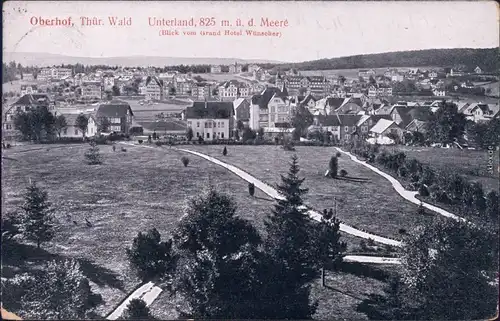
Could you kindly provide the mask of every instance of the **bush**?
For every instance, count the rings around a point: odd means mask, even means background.
[[[405,230],[407,229],[401,228],[398,230],[399,234],[403,235],[406,234],[407,231]]]
[[[160,141],[156,141],[155,144],[157,146],[161,146],[164,144]]]
[[[227,149],[225,146],[222,153],[224,157],[225,156],[227,155]]]
[[[181,161],[185,167],[187,167],[190,161],[188,157],[184,156],[181,158]]]
[[[126,151],[128,150],[123,147],[121,147],[121,151],[124,152],[128,152]]]
[[[124,312],[123,317],[123,319],[136,320],[146,320],[151,318],[150,311],[145,302],[141,299],[132,299],[127,306],[127,308]]]
[[[138,143],[141,144],[143,143],[143,140],[138,140]]]
[[[330,176],[333,178],[336,178],[338,173],[338,159],[336,156],[332,156],[329,163]]]
[[[346,177],[348,173],[347,172],[345,169],[341,169],[339,173],[340,177]]]
[[[342,153],[338,152],[334,155],[338,158],[342,157],[341,156],[341,154]]]
[[[250,196],[254,196],[255,190],[255,185],[253,183],[249,183],[248,188]]]
[[[422,196],[426,197],[430,195],[429,191],[427,187],[425,185],[421,184],[418,190],[419,195]]]

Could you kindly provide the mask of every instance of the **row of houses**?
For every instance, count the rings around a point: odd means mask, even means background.
[[[228,72],[232,74],[241,73],[242,71],[243,66],[242,65],[235,62],[235,63],[228,66]],[[220,65],[211,65],[210,68],[210,73],[222,73],[222,66]]]
[[[55,116],[63,115],[67,125],[60,133],[60,137],[82,137],[83,133],[76,125],[76,119],[81,114],[85,115],[89,120],[85,136],[90,137],[99,134],[100,124],[106,123],[108,125],[107,132],[128,133],[133,125],[133,111],[128,103],[120,100],[114,100],[92,106],[88,106],[80,108],[57,108],[55,104],[47,94],[26,94],[5,109],[2,116],[2,134],[4,138],[17,136],[17,131],[14,125],[14,119],[17,112],[25,112],[34,108],[45,107]]]

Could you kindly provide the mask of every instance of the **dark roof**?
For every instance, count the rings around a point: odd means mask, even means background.
[[[363,103],[361,99],[359,98],[351,98],[349,101],[349,103],[353,103],[359,105],[360,107],[363,106]]]
[[[210,101],[206,102],[202,101],[200,102],[194,102],[192,107],[187,107],[185,111],[186,118],[230,118],[234,114],[233,107],[233,103],[231,102]]]
[[[45,94],[25,94],[16,101],[13,105],[19,105],[23,106],[32,105],[46,105],[46,102],[50,102],[50,98]],[[44,102],[40,102],[40,100],[44,100]]]
[[[154,80],[157,84],[158,86],[163,87],[163,80],[157,79],[159,78],[155,76],[151,77],[153,76],[148,76],[146,80],[146,86],[148,86],[151,81]]]
[[[402,127],[406,127],[411,121],[416,119],[422,121],[426,121],[430,120],[431,114],[431,112],[429,108],[425,107],[415,107],[411,108],[403,107],[394,107],[394,110],[397,111],[400,116],[402,120]]]
[[[341,125],[344,126],[355,126],[359,120],[360,120],[363,115],[357,115],[345,114],[341,114],[339,115],[338,115],[341,121]]]
[[[182,123],[178,121],[171,121],[168,120],[164,121],[160,121],[156,122],[152,121],[146,122],[139,122],[138,124],[144,128],[151,131],[160,131],[158,132],[167,131],[185,131],[187,128],[186,124]]]
[[[345,98],[329,97],[331,98],[327,98],[326,103],[325,105],[328,106],[333,107],[333,109],[335,109],[339,108],[342,104],[344,102]]]
[[[279,97],[286,99],[286,95],[285,97],[279,88],[273,87],[268,87],[259,95],[254,95],[251,100],[253,105],[254,104],[258,104],[261,109],[266,109],[268,108],[268,104],[271,99],[275,94]]]
[[[335,114],[333,115],[319,115],[318,118],[319,123],[323,126],[339,126],[341,125],[341,121],[340,120],[339,115]]]
[[[300,103],[304,105],[308,104],[310,100],[313,100],[315,102],[318,100],[310,94],[306,96],[305,99],[303,99]]]
[[[128,111],[133,117],[133,113],[132,110],[130,106],[127,102],[119,100],[113,100],[103,104],[101,104],[98,109],[96,115],[97,118],[104,117],[122,117],[126,116]]]

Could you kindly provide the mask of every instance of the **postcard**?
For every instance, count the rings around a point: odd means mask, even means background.
[[[499,44],[498,3],[489,1],[60,1],[8,1],[3,3],[2,127],[2,249],[1,253],[2,319],[146,319],[242,319],[443,320],[487,319],[498,316],[499,160]]]

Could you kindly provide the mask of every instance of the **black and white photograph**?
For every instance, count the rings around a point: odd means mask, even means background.
[[[497,1],[5,1],[2,8],[1,313],[3,320],[212,320],[251,319],[302,320],[492,320],[499,317],[499,267],[500,37]]]

